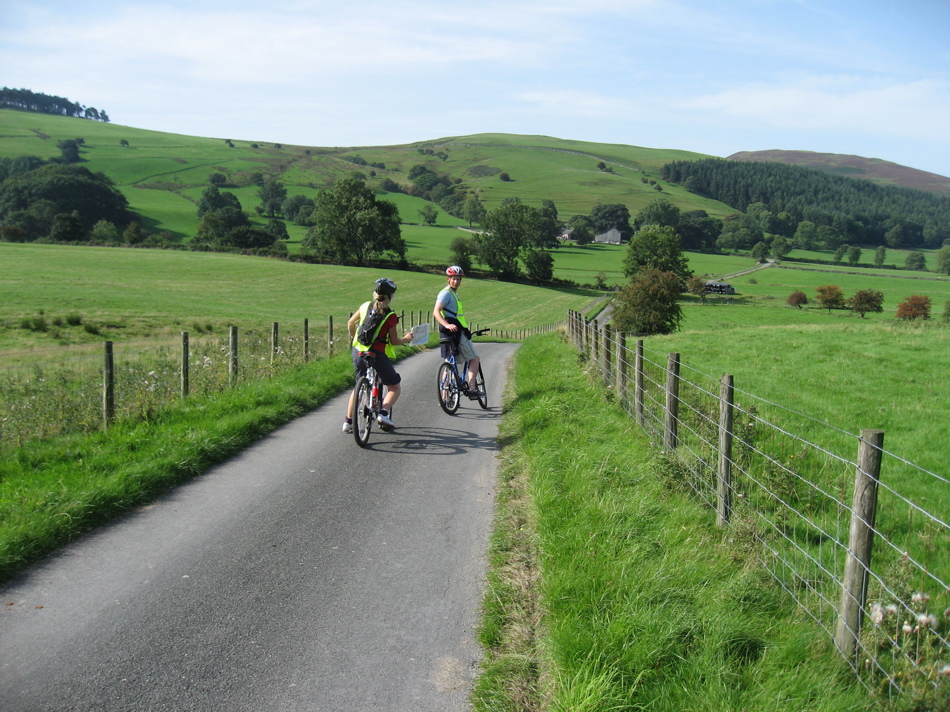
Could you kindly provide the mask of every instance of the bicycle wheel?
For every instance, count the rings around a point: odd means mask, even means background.
[[[438,372],[438,396],[440,405],[444,412],[448,414],[453,414],[458,410],[460,402],[460,395],[455,375],[453,371],[452,366],[448,363],[442,363]]]
[[[476,388],[481,394],[477,399],[482,409],[487,409],[488,405],[487,393],[487,389],[481,366],[480,364],[476,380]]]
[[[369,440],[371,429],[375,419],[372,407],[372,385],[367,378],[363,377],[358,380],[355,391],[356,395],[354,403],[353,426],[353,431],[356,442],[361,447],[365,447]]]

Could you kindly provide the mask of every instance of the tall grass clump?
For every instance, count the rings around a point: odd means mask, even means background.
[[[716,529],[713,514],[676,487],[663,472],[666,462],[557,335],[529,339],[518,351],[501,439],[504,447],[497,525],[491,548],[491,569],[481,632],[487,651],[474,698],[477,710],[620,709],[739,711],[774,710],[871,710],[872,701],[839,661],[831,643],[782,594],[740,541],[741,531]]]

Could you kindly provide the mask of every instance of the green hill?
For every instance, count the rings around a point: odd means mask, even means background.
[[[458,190],[477,192],[488,210],[496,208],[507,198],[517,198],[537,208],[545,198],[554,201],[562,219],[589,212],[598,203],[623,203],[634,214],[660,194],[684,210],[701,209],[720,217],[733,211],[727,206],[658,180],[663,163],[706,157],[691,152],[556,139],[551,137],[496,134],[448,137],[401,146],[313,147],[183,136],[81,119],[0,109],[0,158],[31,154],[45,159],[59,157],[58,140],[82,138],[81,160],[88,169],[104,173],[115,182],[150,232],[166,231],[182,242],[193,236],[197,227],[196,204],[212,173],[223,173],[228,179],[227,190],[234,193],[251,216],[259,203],[252,177],[256,173],[286,185],[289,194],[310,195],[341,177],[362,172],[369,186],[377,188],[385,178],[409,189],[408,170],[419,164],[448,177]],[[395,192],[403,223],[414,223],[424,202]],[[436,225],[443,227],[465,224],[440,210]],[[304,228],[289,224],[292,246],[303,237]],[[355,157],[375,166],[353,164]],[[505,172],[511,180],[500,180]],[[421,244],[420,251],[432,246]]]

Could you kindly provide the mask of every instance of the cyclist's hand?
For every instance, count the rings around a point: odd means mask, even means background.
[[[459,327],[455,324],[450,324],[446,327],[448,331],[455,332],[457,331]]]

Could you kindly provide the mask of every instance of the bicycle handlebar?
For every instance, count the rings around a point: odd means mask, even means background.
[[[474,337],[475,336],[479,336],[490,331],[490,328],[483,328],[472,332]]]

